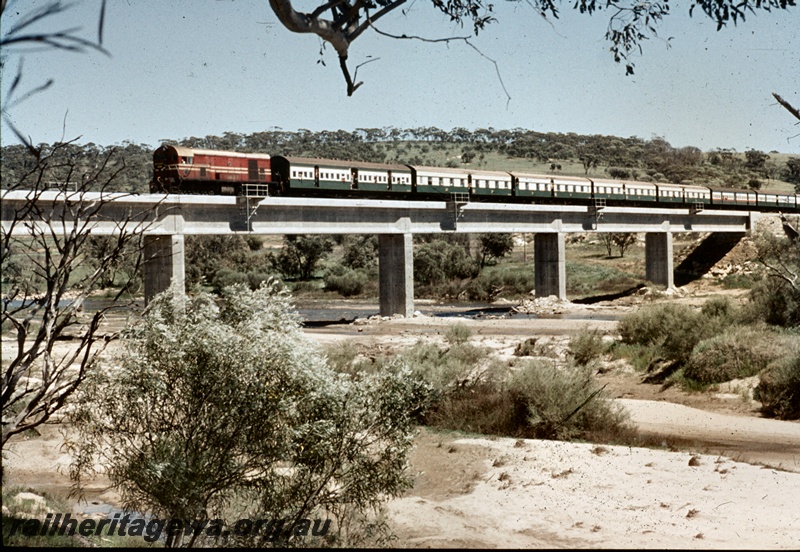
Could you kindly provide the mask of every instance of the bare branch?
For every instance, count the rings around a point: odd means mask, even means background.
[[[129,213],[115,220],[116,231],[106,250],[94,260],[89,271],[83,272],[87,264],[87,248],[102,211],[109,203],[124,198],[126,194],[110,194],[106,192],[126,167],[111,163],[116,151],[108,149],[87,178],[81,178],[73,191],[66,191],[68,185],[81,170],[71,156],[72,143],[59,143],[37,156],[34,168],[19,177],[11,189],[2,191],[5,199],[9,192],[27,191],[23,206],[4,207],[4,221],[0,235],[4,276],[9,280],[2,299],[2,326],[13,330],[15,349],[3,373],[2,392],[2,446],[14,435],[47,422],[59,411],[96,364],[99,357],[114,334],[101,335],[101,326],[106,313],[121,306],[116,298],[87,317],[83,307],[90,294],[123,257],[134,256],[139,267],[143,235],[152,220],[143,213]],[[66,336],[78,341],[66,352],[59,352],[55,343]],[[60,192],[48,191],[48,182],[59,181],[63,188]],[[89,191],[100,188],[100,195],[88,195]]]
[[[796,118],[800,121],[800,110],[794,107],[776,93],[772,94],[776,101],[788,111]]]
[[[482,57],[489,61],[494,65],[496,74],[502,88],[507,98],[507,105],[511,101],[511,97],[503,81],[497,62],[487,56],[478,48],[470,42],[470,36],[454,37],[449,37],[434,39],[413,35],[410,36],[405,34],[401,35],[394,35],[381,30],[372,25],[372,28],[379,34],[391,38],[401,40],[417,40],[430,43],[447,43],[455,41],[462,41],[478,53]]]

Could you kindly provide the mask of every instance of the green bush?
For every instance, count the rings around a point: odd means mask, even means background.
[[[478,274],[478,266],[461,245],[440,240],[437,240],[424,244],[417,249],[414,254],[414,276],[415,282],[421,285],[438,285],[450,280],[474,277]]]
[[[724,296],[716,296],[706,300],[706,301],[701,308],[701,313],[705,316],[711,318],[715,317],[730,320],[735,318],[737,314],[737,307],[735,303],[730,297]]]
[[[760,382],[754,391],[754,398],[762,403],[761,410],[766,416],[787,420],[795,420],[800,419],[800,351],[789,357],[775,362],[771,365],[761,374]]]
[[[480,381],[469,387],[457,388],[444,397],[440,397],[425,416],[425,423],[434,427],[458,431],[514,437],[527,437],[527,409],[525,404],[516,400],[512,394],[493,382]]]
[[[327,361],[327,365],[334,371],[344,373],[351,373],[353,369],[356,359],[359,354],[358,346],[354,343],[349,341],[343,341],[327,346],[324,350]]]
[[[533,356],[538,356],[553,357],[557,356],[554,351],[552,345],[545,343],[539,343],[537,337],[530,337],[516,345],[513,355],[518,357]]]
[[[573,358],[576,364],[580,366],[586,366],[599,357],[606,351],[606,347],[603,342],[602,335],[598,330],[589,330],[585,329],[570,339],[568,351]]]
[[[696,345],[701,341],[718,333],[728,323],[718,318],[708,317],[688,306],[678,304],[666,303],[645,307],[623,317],[618,326],[623,343],[650,346],[658,349],[665,358],[683,363],[687,361]]]
[[[230,268],[220,268],[214,275],[211,281],[212,287],[215,293],[220,294],[223,288],[237,284],[242,284],[250,286],[247,274]]]
[[[800,294],[790,285],[785,281],[776,277],[770,277],[762,280],[753,286],[750,295],[750,303],[748,310],[751,319],[762,320],[770,324],[785,327],[795,327],[800,326]]]
[[[424,408],[430,392],[401,362],[388,363],[380,373],[352,375],[332,372],[315,344],[302,333],[299,316],[291,307],[291,298],[272,281],[253,292],[241,285],[225,288],[222,306],[206,294],[190,298],[167,291],[155,298],[143,316],[124,331],[120,353],[114,365],[91,371],[74,398],[69,420],[77,438],[70,440],[71,474],[79,485],[101,465],[129,509],[161,517],[193,520],[199,511],[210,518],[225,519],[233,515],[255,519],[331,516],[336,532],[320,543],[327,546],[348,541],[348,529],[341,516],[349,511],[371,517],[385,501],[409,488],[412,482],[406,470],[418,410]],[[226,544],[248,548],[265,542],[233,537]],[[184,534],[168,534],[167,546],[182,546]],[[292,535],[280,534],[279,545],[295,544]],[[211,537],[194,545],[215,545]]]
[[[339,292],[343,297],[349,297],[359,295],[363,292],[369,280],[368,276],[365,272],[344,267],[340,265],[336,265],[326,273],[324,278],[326,290]]]
[[[480,365],[488,358],[488,350],[465,343],[454,345],[448,348],[443,348],[433,343],[419,342],[403,352],[400,357],[409,367],[416,376],[430,384],[434,390],[441,394],[445,394],[456,387],[464,386],[475,380],[475,376],[480,372]]]
[[[596,381],[590,368],[572,365],[560,367],[553,362],[541,361],[526,361],[508,380],[507,389],[517,401],[526,406],[528,415],[527,424],[530,437],[561,440],[578,439],[590,440],[595,436],[621,434],[631,431],[627,414],[617,405],[610,401]]]
[[[460,345],[466,343],[472,335],[472,332],[470,328],[464,324],[459,322],[453,325],[449,326],[444,336],[446,342],[452,345]]]
[[[683,371],[683,377],[704,384],[721,383],[758,374],[772,362],[785,354],[781,341],[772,331],[750,327],[735,327],[721,334],[700,342],[695,348]]]
[[[509,296],[527,296],[535,286],[535,275],[529,267],[522,269],[514,269],[510,267],[494,267],[482,271],[474,280],[469,282],[465,289],[468,299],[476,301],[491,301],[500,295]]]

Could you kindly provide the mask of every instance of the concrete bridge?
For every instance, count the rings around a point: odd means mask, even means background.
[[[554,295],[566,300],[565,235],[572,232],[633,232],[646,234],[646,279],[668,287],[674,286],[672,235],[678,232],[748,232],[754,228],[759,212],[744,210],[696,210],[685,208],[640,208],[575,205],[510,204],[445,201],[416,201],[274,197],[260,198],[211,196],[103,194],[103,203],[92,224],[92,234],[116,234],[123,226],[144,225],[144,277],[146,301],[170,286],[184,288],[184,235],[244,234],[266,235],[303,234],[376,234],[379,240],[379,287],[381,315],[399,314],[409,316],[414,313],[412,235],[417,234],[458,233],[534,233],[535,286],[536,296]],[[27,201],[31,191],[2,191],[2,224],[5,229]],[[59,192],[40,192],[35,201],[55,207],[66,198]],[[101,201],[100,193],[86,193],[83,201]],[[41,220],[29,220],[31,224],[42,224]],[[23,231],[24,227],[17,225],[14,231]]]

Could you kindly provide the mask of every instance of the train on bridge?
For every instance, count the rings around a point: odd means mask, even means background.
[[[726,208],[744,208],[761,211],[800,212],[800,194],[765,192],[746,189],[731,189],[679,184],[537,174],[520,171],[493,171],[465,168],[449,168],[294,157],[212,150],[163,145],[154,151],[154,175],[149,187],[152,193],[205,194],[264,197],[268,196],[355,197],[374,199],[402,199],[547,203],[630,206],[687,207],[696,210]]]

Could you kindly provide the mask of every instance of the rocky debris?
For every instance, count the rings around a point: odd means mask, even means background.
[[[569,311],[582,308],[582,306],[568,301],[559,299],[557,296],[552,295],[547,297],[541,297],[533,299],[524,299],[519,304],[512,307],[512,312],[522,314],[562,314]]]
[[[655,298],[664,296],[683,297],[687,296],[689,293],[686,289],[679,287],[672,287],[664,289],[661,289],[657,287],[647,286],[642,286],[636,293],[636,295],[646,298]]]
[[[400,314],[394,314],[396,315],[388,316],[374,315],[367,318],[357,318],[351,323],[354,325],[360,326],[395,320],[402,320],[407,318]],[[412,316],[414,318],[430,318],[419,311],[415,311]]]

